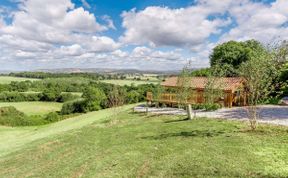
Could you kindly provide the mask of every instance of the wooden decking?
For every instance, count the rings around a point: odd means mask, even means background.
[[[219,98],[216,102],[226,107],[231,107],[234,105],[246,106],[246,97],[242,96],[238,96],[229,92],[226,92],[223,98]],[[153,98],[153,94],[151,92],[147,92],[147,94],[146,98],[148,102],[153,102],[158,101],[159,103],[170,104],[178,104],[177,94],[168,93],[164,93],[160,95],[157,99],[155,98]],[[203,92],[199,92],[193,96],[193,95],[189,98],[188,99],[186,104],[191,104],[204,103],[205,101],[203,94]]]

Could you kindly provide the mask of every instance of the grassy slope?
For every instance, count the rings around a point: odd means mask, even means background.
[[[38,79],[25,78],[17,77],[4,76],[0,76],[0,84],[8,84],[12,82],[13,81],[24,81],[28,80],[33,81],[40,80]]]
[[[18,110],[23,112],[28,115],[41,115],[46,114],[53,111],[60,111],[62,106],[62,103],[50,102],[0,102],[0,107],[7,106],[13,106]]]
[[[101,82],[109,83],[114,84],[116,84],[122,86],[126,85],[130,86],[133,82],[135,85],[146,84],[152,83],[155,84],[159,83],[156,81],[145,81],[129,80],[101,80]]]
[[[107,110],[102,110],[37,129],[33,128],[0,129],[0,155],[0,159],[0,176],[5,177],[81,177],[173,177],[288,177],[288,127],[261,126],[257,132],[248,132],[246,124],[234,121],[199,119],[191,121],[184,121],[180,118],[172,116],[148,116],[124,112],[113,117],[105,118],[112,114]]]
[[[80,128],[86,125],[88,125],[94,122],[105,118],[113,114],[110,109],[103,110],[89,113],[72,118],[68,119],[55,123],[47,125],[42,126],[26,127],[17,127],[13,128],[0,126],[0,157],[4,155],[8,154],[16,150],[21,149],[29,143],[36,140],[51,136],[67,131]],[[121,108],[124,110],[133,106],[134,105],[128,105]]]

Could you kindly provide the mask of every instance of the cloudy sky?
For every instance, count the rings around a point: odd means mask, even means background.
[[[288,0],[182,0],[48,0],[0,0],[0,70],[28,70],[54,68],[68,68],[72,67],[87,68],[125,68],[163,70],[173,70],[181,68],[188,60],[192,61],[192,66],[196,68],[209,66],[209,54],[215,45],[230,40],[242,41],[249,39],[255,39],[265,43],[269,43],[278,39],[288,39]]]

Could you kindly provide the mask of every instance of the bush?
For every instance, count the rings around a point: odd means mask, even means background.
[[[9,106],[7,107],[1,107],[0,110],[0,125],[11,126],[23,126],[32,125],[32,124],[28,117],[22,112],[18,111],[15,107]]]
[[[60,113],[63,115],[65,115],[75,113],[84,113],[90,110],[87,109],[87,101],[85,100],[76,100],[78,101],[68,102],[64,103],[63,105]]]
[[[57,98],[57,102],[64,102],[62,103],[74,100],[80,98],[79,96],[71,94],[72,93],[62,93],[58,99]]]
[[[209,111],[213,111],[217,110],[221,108],[221,105],[216,103],[204,103],[202,104],[193,104],[192,107],[193,110],[202,110]]]
[[[55,88],[50,87],[50,88],[45,89],[42,94],[41,100],[44,101],[57,101],[57,100],[60,96],[61,95],[61,91],[58,89],[54,87]]]
[[[0,93],[0,101],[7,102],[14,102],[31,101],[39,101],[42,96],[42,94],[40,93],[28,93],[12,92],[4,92]]]
[[[51,112],[45,116],[44,120],[48,121],[49,122],[56,122],[61,120],[61,118],[58,113],[54,112]]]
[[[126,98],[127,101],[126,102],[130,104],[132,103],[136,103],[139,102],[139,97],[140,95],[137,91],[133,90],[129,92],[128,91]]]
[[[105,103],[107,103],[107,98],[103,90],[99,88],[87,87],[84,91],[82,97],[85,98],[85,103],[81,103],[84,104],[85,104],[86,109],[84,110],[89,111],[95,111],[100,109],[104,107],[105,107]]]

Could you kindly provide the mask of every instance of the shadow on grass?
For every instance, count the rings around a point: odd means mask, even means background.
[[[152,136],[142,137],[142,139],[152,139],[156,140],[169,138],[172,137],[213,137],[218,136],[226,133],[224,132],[226,131],[209,130],[194,130],[189,132],[185,131],[176,133],[169,133],[163,134],[156,136]]]
[[[188,121],[192,121],[188,119],[190,118],[183,118],[185,119],[172,120],[166,121],[163,123],[170,123],[179,122]]]

